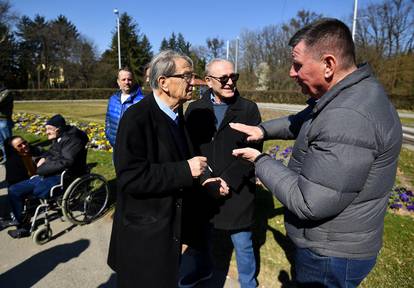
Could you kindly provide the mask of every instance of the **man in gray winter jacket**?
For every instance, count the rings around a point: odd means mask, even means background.
[[[250,148],[233,150],[233,154],[255,162],[257,176],[262,182],[286,207],[285,224],[288,235],[295,245],[295,272],[298,285],[317,287],[355,287],[366,277],[373,267],[382,244],[384,218],[391,189],[394,183],[402,137],[401,124],[396,111],[390,102],[382,86],[374,77],[371,69],[367,64],[356,67],[354,45],[348,26],[336,19],[322,19],[299,30],[288,43],[292,48],[292,64],[289,75],[299,84],[304,94],[310,95],[307,108],[295,115],[265,122],[256,127],[235,123],[231,127],[247,134],[250,141],[273,139],[296,139],[291,159],[287,167],[265,154]]]

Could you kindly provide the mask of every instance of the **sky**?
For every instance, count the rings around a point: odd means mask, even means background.
[[[164,37],[168,39],[172,32],[183,34],[184,38],[193,45],[205,45],[207,37],[219,37],[225,41],[235,39],[244,30],[258,30],[268,25],[284,23],[296,16],[297,12],[302,9],[349,22],[353,13],[354,0],[258,0],[254,1],[234,0],[210,0],[206,1],[188,0],[179,1],[151,0],[123,0],[64,0],[10,0],[12,10],[20,16],[26,15],[33,19],[36,14],[43,16],[48,20],[54,19],[61,14],[67,17],[77,28],[80,33],[94,43],[100,53],[109,48],[113,34],[116,30],[116,17],[112,10],[118,9],[120,13],[127,12],[139,26],[141,32],[145,34],[149,39],[154,52],[158,52],[161,41]],[[358,0],[358,8],[362,8],[372,3],[383,2],[379,0]]]

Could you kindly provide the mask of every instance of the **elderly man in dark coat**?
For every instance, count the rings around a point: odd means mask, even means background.
[[[46,123],[46,134],[48,138],[52,143],[49,150],[42,154],[36,164],[36,176],[9,186],[8,191],[8,196],[16,219],[15,223],[4,223],[4,226],[24,224],[22,216],[24,199],[30,195],[32,195],[37,198],[47,198],[52,187],[60,182],[60,175],[64,170],[68,170],[68,174],[75,176],[81,175],[86,172],[86,146],[88,139],[86,133],[73,126],[67,125],[65,120],[59,113],[50,118]],[[23,227],[16,230],[8,231],[10,236],[14,238],[18,238],[27,234],[26,228]]]
[[[203,172],[207,165],[205,157],[192,157],[192,149],[186,131],[182,114],[182,104],[191,98],[194,78],[192,60],[174,51],[163,51],[152,60],[150,68],[150,83],[153,93],[128,109],[121,120],[116,140],[114,160],[118,182],[117,202],[108,257],[108,265],[117,272],[117,287],[177,287],[178,271],[181,249],[182,197],[189,193],[197,193],[193,190],[195,181]],[[226,190],[224,182],[222,190]]]
[[[225,230],[231,239],[235,248],[239,279],[242,288],[258,286],[255,277],[256,269],[251,230],[253,219],[255,192],[256,187],[255,182],[254,165],[232,155],[232,150],[238,148],[251,147],[261,150],[262,144],[246,143],[244,134],[230,128],[229,122],[238,122],[250,125],[258,125],[261,121],[260,113],[256,104],[240,96],[236,88],[238,74],[234,72],[234,66],[232,62],[221,59],[213,59],[206,67],[206,81],[210,89],[205,92],[201,99],[190,104],[186,112],[187,125],[190,136],[198,153],[208,158],[210,169],[203,177],[219,176],[229,185],[230,193],[224,196],[218,195],[209,189],[205,189],[209,197],[202,201],[207,211],[207,218],[215,229]],[[211,274],[211,266],[208,270],[208,263],[201,262],[209,262],[206,249],[201,247],[203,260],[198,259],[197,263],[202,263],[195,271],[183,277],[180,281],[180,287],[190,287]],[[198,215],[201,211],[195,211]]]

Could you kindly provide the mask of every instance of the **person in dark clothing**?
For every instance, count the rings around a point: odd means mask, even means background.
[[[86,133],[73,126],[66,125],[66,121],[61,115],[57,114],[50,118],[46,123],[46,132],[48,139],[53,142],[49,150],[41,155],[37,163],[37,175],[29,179],[11,185],[8,189],[8,196],[15,218],[14,226],[22,224],[22,215],[24,199],[29,195],[33,195],[37,198],[47,198],[52,187],[60,182],[60,175],[64,170],[68,170],[68,175],[79,176],[86,172],[86,146],[88,139]],[[14,233],[15,231],[8,231],[11,236],[25,234],[21,231]],[[25,229],[24,227],[19,229]]]
[[[229,195],[221,196],[207,189],[211,186],[206,186],[207,199],[200,199],[200,203],[195,205],[194,217],[200,214],[200,206],[205,207],[208,219],[214,228],[220,230],[225,230],[231,238],[235,249],[240,286],[244,288],[257,286],[255,257],[253,248],[251,227],[253,223],[254,202],[256,189],[255,180],[254,165],[232,155],[232,149],[250,147],[261,150],[262,144],[246,142],[244,134],[230,128],[229,123],[234,121],[250,125],[258,125],[261,121],[260,113],[256,104],[240,96],[236,88],[238,76],[234,71],[234,66],[232,62],[221,59],[215,59],[206,65],[206,81],[209,88],[200,99],[189,104],[186,114],[186,120],[189,133],[197,154],[207,157],[211,170],[204,174],[203,177],[220,177],[228,184],[230,191]],[[209,254],[207,242],[201,252],[194,255],[199,255],[202,259],[195,261],[204,267],[198,267],[192,272],[184,276],[179,283],[179,287],[192,287],[211,272],[211,266],[208,270]],[[212,241],[208,232],[205,241]]]
[[[196,193],[197,179],[206,168],[206,157],[194,157],[182,113],[182,104],[191,99],[194,79],[192,60],[188,57],[173,51],[166,50],[160,53],[152,60],[150,68],[150,83],[153,93],[128,109],[122,117],[116,140],[114,162],[118,181],[117,200],[108,257],[108,264],[117,274],[117,288],[134,287],[177,288],[178,270],[181,253],[182,235],[182,220],[183,198],[188,194]]]
[[[308,106],[297,114],[264,122],[257,126],[250,126],[238,123],[229,124],[235,129],[248,135],[247,140],[257,141],[271,139],[296,139],[288,167],[264,154],[251,148],[235,149],[234,154],[255,163],[257,177],[285,207],[285,225],[287,234],[296,246],[295,257],[295,279],[300,287],[357,287],[374,267],[382,242],[385,215],[392,187],[394,183],[402,140],[402,130],[400,120],[384,89],[375,77],[368,64],[356,65],[354,44],[349,28],[340,20],[325,18],[306,26],[293,35],[289,43],[292,48],[292,64],[289,74],[300,86],[303,93],[309,95]]]
[[[4,87],[0,81],[0,164],[4,164],[6,160],[5,141],[8,138],[12,135],[13,121],[12,122],[13,102],[13,97],[9,90]]]
[[[37,147],[30,145],[23,137],[15,135],[11,137],[6,140],[5,150],[6,152],[7,160],[5,164],[6,172],[6,180],[8,187],[16,183],[27,179],[36,174],[36,161],[42,152]]]

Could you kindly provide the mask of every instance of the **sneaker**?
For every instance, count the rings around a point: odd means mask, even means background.
[[[30,231],[28,229],[24,228],[18,228],[20,229],[11,230],[7,231],[10,236],[15,239],[17,239],[25,237],[29,237],[30,235]]]
[[[185,276],[179,281],[178,286],[180,288],[190,288],[195,286],[199,283],[203,281],[207,280],[211,278],[213,274],[212,271],[196,271],[194,272],[189,274]]]
[[[2,219],[0,222],[0,231],[8,227],[13,226],[18,226],[20,223],[15,219]]]

